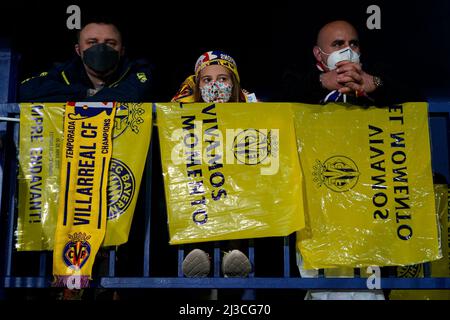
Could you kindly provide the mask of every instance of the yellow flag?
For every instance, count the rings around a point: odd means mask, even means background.
[[[28,104],[21,104],[19,175],[19,213],[16,248],[20,251],[47,250],[53,250],[57,215],[60,183],[60,151],[63,134],[63,119],[65,104],[60,103]],[[109,171],[107,228],[103,246],[119,245],[127,242],[141,182],[151,137],[152,123],[152,105],[148,103],[118,103],[114,120],[113,135],[113,153]]]
[[[444,257],[430,263],[431,275],[433,277],[440,277],[445,278],[450,276],[450,235],[450,209],[448,204],[449,198],[450,200],[448,186],[445,184],[435,184],[434,186],[436,203],[436,209],[440,219],[441,249]],[[389,297],[392,300],[450,300],[450,290],[391,290]],[[424,272],[422,264],[399,267],[397,269],[397,276],[405,278],[420,278],[424,277]]]
[[[146,160],[151,138],[152,126],[152,104],[148,103],[118,103],[114,121],[113,136],[113,153],[109,172],[108,191],[108,216],[106,233],[103,246],[108,246],[119,245],[127,242],[143,175]]]
[[[170,243],[175,244],[219,240],[276,236],[284,236],[302,228],[304,224],[303,213],[302,180],[295,144],[295,135],[290,105],[273,103],[173,104],[157,104],[157,120],[161,149],[168,217]]]
[[[64,108],[59,104],[24,104],[20,105],[21,112],[20,117],[20,140],[18,184],[19,188],[17,237],[16,248],[21,251],[49,249],[53,248],[54,235],[56,224],[59,187],[60,153],[60,146],[62,139],[63,120]]]
[[[424,262],[440,258],[437,221],[433,193],[427,107],[427,103],[407,103],[383,108],[364,108],[334,104],[296,106],[294,110],[300,159],[306,186],[307,209],[306,214],[306,228],[298,233],[298,247],[304,259],[306,269],[400,265]]]
[[[105,235],[106,227],[108,170],[112,152],[112,141],[111,137],[115,111],[114,103],[67,103],[64,121],[64,135],[61,160],[61,183],[53,260],[53,271],[56,286],[66,286],[68,278],[75,275],[80,277],[80,285],[85,287],[91,275],[96,254],[99,249]]]

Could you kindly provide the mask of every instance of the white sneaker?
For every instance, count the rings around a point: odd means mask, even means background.
[[[183,261],[182,265],[182,269],[183,273],[186,277],[207,277],[210,272],[210,262],[209,255],[204,251],[200,249],[194,249],[187,255]]]
[[[252,268],[249,260],[245,254],[238,250],[233,250],[224,254],[222,262],[222,270],[225,277],[247,277],[250,272]]]

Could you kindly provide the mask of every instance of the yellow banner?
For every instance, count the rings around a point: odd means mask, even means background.
[[[362,108],[335,104],[295,106],[294,110],[300,159],[306,186],[307,211],[306,216],[306,228],[298,233],[298,247],[304,259],[306,269],[402,265],[417,263],[439,259],[441,255],[439,248],[437,219],[434,200],[431,168],[427,103],[407,103],[383,108]]]
[[[108,218],[106,233],[103,246],[108,246],[119,245],[127,242],[139,192],[151,139],[152,125],[152,104],[148,103],[118,103],[114,122],[113,139],[113,154],[109,171],[108,194]]]
[[[434,186],[436,203],[436,209],[439,216],[441,241],[441,247],[443,258],[430,263],[431,275],[433,277],[439,277],[446,278],[450,276],[450,223],[449,190],[447,184],[435,184]],[[450,300],[450,290],[391,290],[389,297],[392,300]],[[424,267],[422,264],[397,267],[397,277],[408,278],[420,278],[424,277]]]
[[[61,165],[60,193],[53,259],[53,271],[56,286],[65,286],[69,277],[75,275],[81,278],[81,286],[85,287],[91,275],[95,257],[104,238],[106,227],[108,170],[112,152],[112,130],[115,112],[114,103],[67,103],[64,120],[64,136],[62,148]]]
[[[43,104],[21,104],[19,176],[19,212],[16,247],[18,251],[53,250],[57,215],[60,176],[59,167],[61,159],[60,151],[63,134],[63,119],[65,104],[57,103],[47,103]],[[107,228],[103,246],[119,245],[127,242],[141,181],[151,137],[152,123],[152,105],[148,103],[121,103],[117,104],[113,130],[113,153],[109,171]]]
[[[288,105],[269,103],[173,104],[157,104],[157,121],[160,141],[168,216],[170,243],[175,244],[220,240],[276,236],[285,236],[304,227],[303,211],[302,178],[295,146],[296,142],[291,110]]]
[[[59,104],[20,104],[20,140],[18,185],[19,189],[17,237],[16,248],[21,251],[40,250],[51,250],[53,246],[57,215],[58,195],[59,191],[60,149],[62,135],[64,108]]]

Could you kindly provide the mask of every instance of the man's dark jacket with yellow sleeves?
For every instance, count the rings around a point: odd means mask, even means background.
[[[76,56],[73,60],[55,67],[49,71],[43,73],[37,77],[33,77],[22,82],[19,89],[19,102],[60,102],[75,101],[98,102],[107,101],[130,102],[146,102],[151,101],[151,80],[150,67],[147,62],[139,60],[135,61],[131,61],[125,58],[121,61],[117,69],[107,80],[103,88],[94,94],[95,89],[86,72],[80,58]]]

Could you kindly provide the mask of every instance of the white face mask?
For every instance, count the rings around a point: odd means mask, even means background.
[[[327,63],[327,67],[331,70],[337,69],[336,64],[342,61],[349,61],[355,63],[359,63],[360,61],[359,59],[360,55],[349,47],[347,47],[342,49],[335,51],[330,54],[325,53],[322,49],[318,49],[324,54],[328,56]]]

